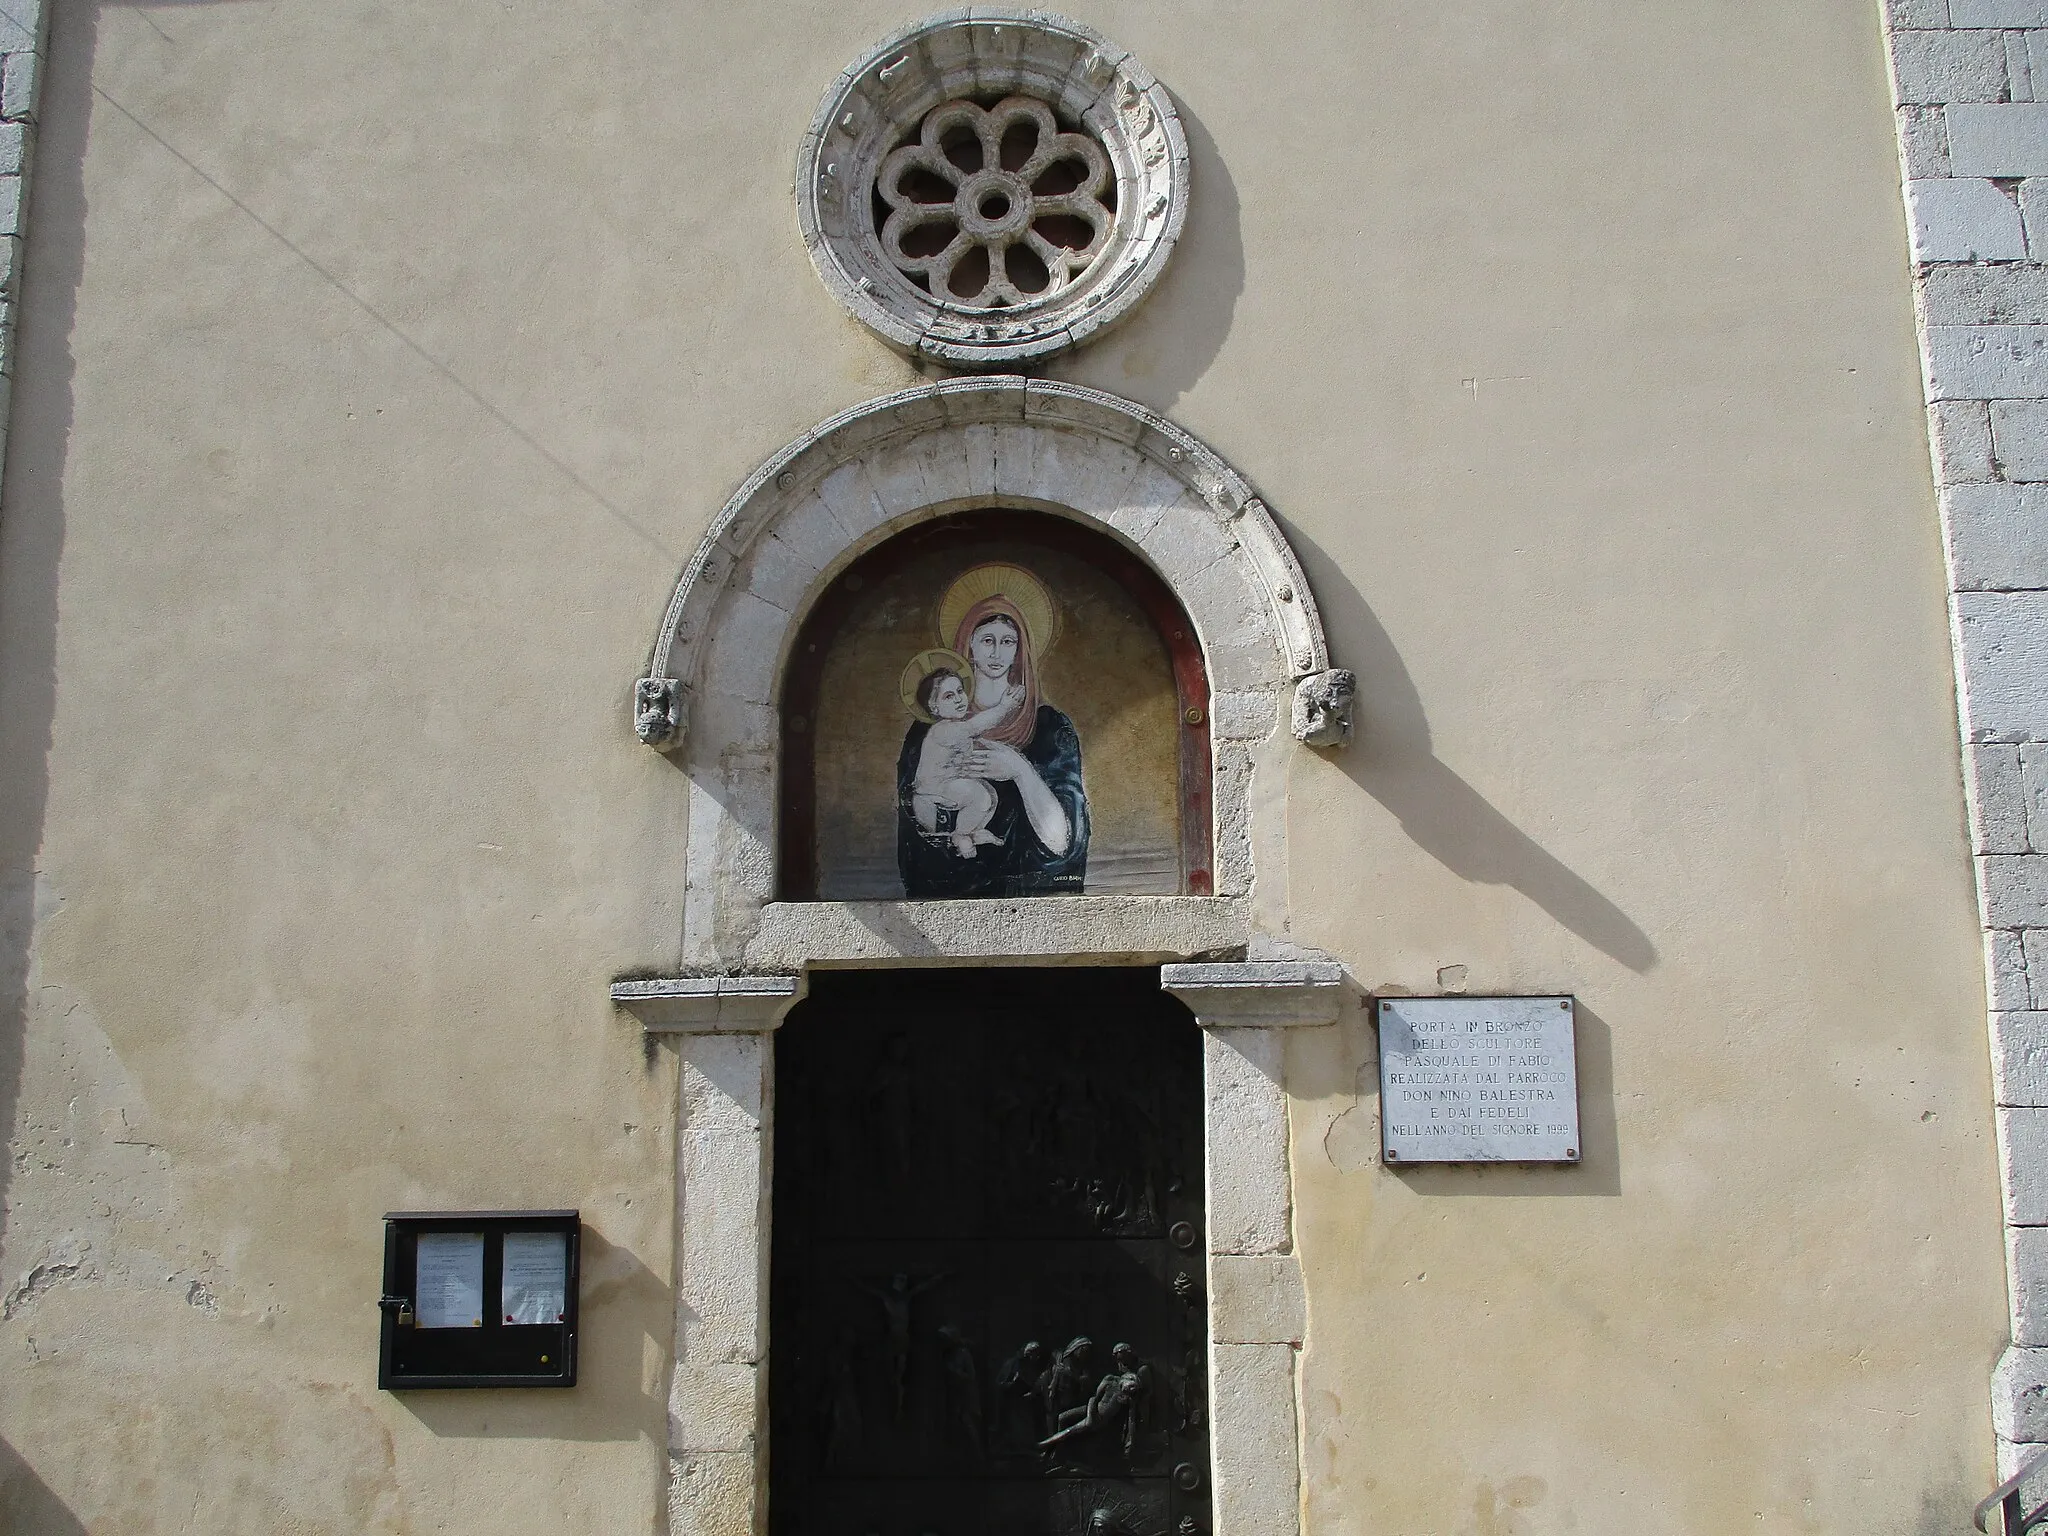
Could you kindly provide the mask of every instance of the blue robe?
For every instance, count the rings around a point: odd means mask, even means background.
[[[1020,749],[1066,812],[1071,832],[1066,853],[1053,855],[1033,830],[1015,783],[988,780],[998,800],[987,830],[1002,842],[979,847],[974,859],[961,858],[950,841],[954,813],[941,808],[937,834],[926,834],[916,820],[913,805],[915,779],[922,746],[930,726],[916,721],[907,732],[898,762],[898,865],[908,900],[1082,893],[1090,828],[1078,736],[1068,716],[1048,703],[1039,705],[1032,739]]]

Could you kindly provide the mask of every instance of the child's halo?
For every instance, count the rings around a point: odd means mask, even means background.
[[[935,648],[920,652],[913,656],[901,674],[899,692],[906,709],[917,719],[928,724],[933,723],[933,717],[918,701],[918,691],[925,678],[935,671],[943,669],[952,672],[962,680],[963,688],[972,674],[970,666],[964,657],[949,649]]]

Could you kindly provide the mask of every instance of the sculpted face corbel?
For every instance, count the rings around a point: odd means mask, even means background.
[[[683,734],[683,687],[675,678],[650,677],[638,680],[635,687],[634,718],[636,735],[644,744],[661,751],[671,751],[681,745]]]
[[[1292,715],[1292,730],[1296,739],[1311,747],[1336,748],[1349,744],[1353,731],[1353,707],[1356,691],[1356,673],[1347,669],[1329,669],[1304,676],[1296,684]]]

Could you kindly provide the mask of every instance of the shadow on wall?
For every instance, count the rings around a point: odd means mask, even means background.
[[[629,1250],[611,1243],[586,1223],[582,1234],[580,1311],[584,1321],[579,1339],[578,1384],[573,1390],[531,1389],[408,1390],[389,1395],[436,1437],[577,1442],[627,1442],[645,1438],[649,1423],[666,1423],[666,1368],[670,1340],[631,1327],[632,1318],[654,1316],[664,1329],[670,1318],[670,1288]],[[660,1362],[661,1368],[649,1372],[648,1359]]]
[[[1422,701],[1389,636],[1335,562],[1291,524],[1284,531],[1307,570],[1337,663],[1356,671],[1359,681],[1357,739],[1335,758],[1346,775],[1397,816],[1404,830],[1419,847],[1468,882],[1507,886],[1521,893],[1576,936],[1636,973],[1648,972],[1659,958],[1648,936],[1613,902],[1525,834],[1434,755]]]
[[[1247,274],[1237,189],[1211,135],[1178,92],[1175,101],[1189,146],[1193,195],[1181,239],[1157,285],[1126,323],[1096,344],[1058,360],[1045,370],[1051,377],[1099,388],[1135,399],[1164,415],[1207,373],[1229,335]]]
[[[62,493],[72,420],[74,364],[69,347],[83,265],[85,205],[83,171],[98,20],[97,6],[53,4],[41,100],[15,356],[15,377],[26,385],[14,391],[0,501],[0,1128],[11,1135],[16,1123],[29,1018],[28,971],[38,899],[38,858],[42,842],[54,713],[59,564],[66,530]],[[9,1212],[10,1161],[0,1164],[0,1213]],[[43,1525],[13,1523],[5,1530],[44,1530]],[[48,1525],[51,1531],[78,1529],[69,1523]]]
[[[0,1531],[49,1536],[85,1536],[86,1528],[67,1508],[6,1441],[0,1439]]]

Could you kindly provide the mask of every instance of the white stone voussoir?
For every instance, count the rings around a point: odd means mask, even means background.
[[[1991,1018],[1995,1103],[2008,1108],[2048,1108],[2048,1012],[2021,1011],[1994,1013]]]
[[[1916,262],[1995,260],[2018,260],[2028,253],[2020,206],[1993,181],[1981,178],[1936,178],[1911,180],[1906,185],[1912,255]]]
[[[1993,1373],[1993,1423],[2000,1440],[2032,1444],[2048,1440],[2048,1350],[2016,1346],[2005,1351]]]
[[[1970,797],[1972,833],[1975,853],[2022,853],[2030,851],[2029,820],[2029,789],[2022,763],[2022,748],[2008,743],[1988,743],[1971,746],[1965,754],[1966,784]]]
[[[2002,1106],[1995,1110],[2007,1224],[2015,1226],[2048,1226],[2048,1180],[2030,1176],[2032,1171],[2048,1165],[2048,1107],[2026,1106]]]
[[[2006,805],[1987,806],[1987,813],[1999,816],[1995,831],[1987,831],[1986,852],[2015,852],[2048,850],[2048,743],[2029,742],[2008,748],[2017,764],[2023,822],[2019,841],[2014,842]],[[2007,761],[1997,744],[1971,748],[1973,757],[1983,753],[1986,765],[1979,776],[1988,777],[1995,773],[2003,780]],[[1994,847],[1987,845],[1989,837],[1998,837],[2006,846]]]
[[[1997,592],[1963,591],[1954,598],[1954,618],[1960,661],[1959,677],[1966,735],[1971,742],[2048,740],[2048,593],[2027,591]]]
[[[1942,491],[1942,509],[1948,528],[1953,582],[1957,591],[2009,591],[2048,588],[2048,486],[1987,483],[1956,485]]]
[[[2011,1304],[2011,1336],[2014,1344],[2031,1347],[2048,1345],[2048,1228],[2014,1228],[2008,1230],[2008,1275]]]
[[[2048,177],[2035,176],[2021,181],[2017,189],[2017,200],[2021,215],[2027,253],[2037,260],[2048,254]],[[1996,259],[1987,253],[1978,259]]]
[[[1947,0],[1885,0],[1886,19],[1895,31],[1914,28],[1941,28],[1950,24]]]
[[[1953,173],[1957,176],[2011,178],[2048,174],[2048,104],[1961,102],[1943,109]]]
[[[1942,110],[1939,106],[1906,106],[1896,109],[1896,122],[1902,162],[1908,178],[1930,178],[1948,176],[1952,171]]]
[[[2022,937],[2017,931],[1991,929],[1985,933],[1987,981],[1990,1008],[1994,1013],[2023,1011],[2034,1007],[2028,977],[2028,965]]]
[[[1992,929],[1994,935],[2002,934],[2018,942],[2020,949],[2020,963],[2026,990],[2022,995],[2028,1000],[2011,1010],[2048,1009],[2048,930],[2006,930]],[[2001,963],[2011,964],[2010,951],[2002,949],[1999,958]]]
[[[1930,430],[1935,453],[1937,483],[1943,485],[1990,481],[1998,478],[1997,452],[1991,407],[1984,401],[1938,402],[1930,407]]]
[[[2034,324],[1929,325],[1925,333],[1924,363],[1929,401],[2040,398],[2048,394],[2048,325]]]
[[[1949,25],[1960,28],[1994,27],[1999,28],[2024,28],[2048,25],[2048,0],[1948,0]]]
[[[2048,266],[1993,264],[1930,267],[1920,274],[1921,303],[1928,326],[1963,326],[1983,324],[2035,324],[2048,322]]]
[[[2001,400],[1990,402],[1988,408],[1994,460],[2005,480],[2019,483],[2048,482],[2048,400]]]
[[[1896,101],[1900,104],[1996,103],[2009,99],[2007,52],[2001,31],[1981,29],[1902,30],[1894,34],[1892,57]]]
[[[2048,855],[2028,854],[1979,856],[1978,860],[1979,882],[1986,926],[2001,928],[2048,928]]]

